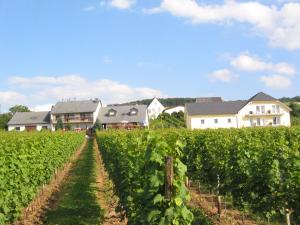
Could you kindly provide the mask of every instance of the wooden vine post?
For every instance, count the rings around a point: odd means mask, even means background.
[[[220,193],[220,178],[218,174],[217,177],[217,183],[218,181],[217,186],[217,195],[218,193],[217,200],[217,205],[219,217],[219,221],[221,221],[222,205]]]
[[[166,165],[165,170],[165,197],[167,200],[171,200],[172,194],[173,175],[173,157],[169,156],[167,156],[165,160]]]
[[[290,220],[291,210],[287,209],[285,210],[286,212],[286,223],[287,225],[291,225]]]

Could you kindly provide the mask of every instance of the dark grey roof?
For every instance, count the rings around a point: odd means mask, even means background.
[[[19,125],[38,124],[50,124],[50,112],[48,111],[46,112],[16,112],[12,118],[8,123],[8,125]]]
[[[236,114],[241,109],[249,102],[247,101],[240,100],[236,101],[216,102],[207,102],[193,103],[189,103],[185,105],[186,109],[188,115],[213,115],[232,114]]]
[[[201,98],[196,98],[196,102],[200,102],[198,103],[203,102],[221,102],[223,101],[221,97],[199,97]]]
[[[277,99],[269,95],[262,92],[260,92],[258,93],[249,99],[249,102],[254,101],[277,101]]]
[[[132,123],[136,122],[137,123],[144,123],[147,119],[147,106],[145,105],[127,105],[123,106],[110,106],[101,108],[100,111],[98,118],[101,124],[102,123],[103,124],[127,122]],[[109,112],[113,110],[117,113],[113,116],[109,116]],[[138,112],[134,115],[130,114],[131,110],[133,110],[134,109],[138,110],[136,111]]]
[[[95,112],[97,108],[97,107],[100,102],[99,100],[86,100],[84,101],[73,101],[59,102],[52,108],[51,113],[54,114],[72,113],[76,113]]]

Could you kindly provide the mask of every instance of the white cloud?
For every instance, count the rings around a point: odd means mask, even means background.
[[[275,63],[269,62],[265,62],[262,60],[256,57],[246,53],[242,53],[238,57],[231,59],[230,63],[234,68],[245,71],[269,71],[281,74],[289,75],[291,76],[296,74],[296,72],[295,68],[291,65],[285,62]]]
[[[164,12],[168,12],[175,16],[185,18],[195,24],[208,23],[218,23],[225,24],[234,22],[250,24],[258,33],[267,37],[271,46],[278,47],[290,50],[300,49],[300,38],[299,40],[300,32],[300,3],[285,3],[281,6],[270,5],[266,5],[255,1],[239,2],[235,0],[227,0],[220,4],[201,4],[194,0],[162,0],[162,1],[159,7],[145,10],[145,12],[151,14]]]
[[[96,10],[96,7],[94,6],[90,6],[83,8],[84,9],[82,10],[87,12]]]
[[[12,77],[10,80],[11,84],[17,87],[21,87],[26,91],[31,93],[29,97],[32,101],[40,104],[44,102],[54,102],[63,99],[75,99],[73,98],[81,99],[100,98],[105,103],[120,103],[138,99],[149,98],[164,96],[161,91],[155,89],[144,87],[133,87],[114,81],[106,79],[96,80],[88,80],[78,75],[69,75],[65,76],[56,77],[52,76],[39,76],[30,78],[22,77]]]
[[[286,89],[290,87],[292,83],[290,79],[290,78],[284,76],[278,75],[272,75],[270,76],[263,76],[261,77],[261,81],[268,87],[274,89]]]
[[[45,104],[43,105],[37,105],[35,106],[30,108],[31,111],[37,111],[35,112],[44,111],[50,111],[52,107],[54,104]]]
[[[222,82],[229,83],[233,81],[234,79],[238,77],[237,75],[233,74],[230,70],[226,69],[220,69],[222,70],[218,70],[210,74],[210,81],[213,82],[219,81]]]
[[[127,9],[131,8],[135,3],[135,0],[111,0],[109,4],[112,8],[113,7],[120,9]]]
[[[17,104],[21,104],[23,102],[27,100],[26,96],[20,93],[13,91],[0,91],[0,104],[11,104],[9,105]]]

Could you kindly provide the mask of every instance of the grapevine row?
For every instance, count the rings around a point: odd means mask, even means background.
[[[29,204],[36,195],[40,187],[50,181],[56,170],[63,166],[74,152],[83,143],[84,135],[75,133],[50,133],[46,132],[36,133],[8,133],[0,132],[0,224],[5,224],[20,218],[21,210]]]

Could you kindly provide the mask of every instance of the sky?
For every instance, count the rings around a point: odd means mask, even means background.
[[[187,97],[220,96],[227,100],[248,99],[258,92],[262,91],[278,98],[285,96],[290,97],[299,95],[300,79],[300,1],[276,0],[238,0],[99,0],[0,0],[0,97],[1,111],[5,112],[12,106],[18,104],[26,105],[35,111],[49,110],[52,104],[62,100],[100,98],[104,104],[121,103],[133,100],[157,97]]]

